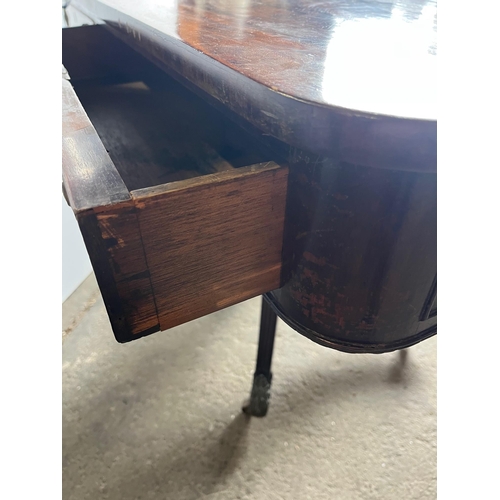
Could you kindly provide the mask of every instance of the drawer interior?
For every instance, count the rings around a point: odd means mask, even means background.
[[[92,67],[92,62],[88,58],[95,58],[94,66],[100,68],[104,65],[97,60],[104,57],[98,49],[82,52],[81,44],[86,42],[92,49],[92,39],[97,31],[102,38],[103,26],[94,26],[86,30],[87,36],[77,49],[72,51],[70,42],[63,52],[63,64],[68,69],[73,87],[110,157],[129,191],[155,186],[273,160],[272,152],[255,136],[242,128],[117,39],[107,45],[116,53],[114,65],[104,77],[101,72],[87,71],[83,78],[73,79],[71,68],[79,63],[74,58],[86,58],[83,66]],[[128,69],[129,61],[138,59],[140,64],[135,63],[135,72]],[[123,56],[133,51],[129,58]]]

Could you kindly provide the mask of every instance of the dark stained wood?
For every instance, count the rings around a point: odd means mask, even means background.
[[[132,192],[138,212],[143,240],[159,313],[160,327],[164,330],[280,287],[282,240],[288,170],[271,162],[262,164],[169,184],[155,188]]]
[[[349,163],[382,168],[436,172],[436,108],[435,103],[436,57],[436,5],[431,0],[350,2],[335,0],[318,4],[299,0],[288,2],[254,0],[246,3],[209,1],[198,4],[189,1],[167,2],[120,0],[97,1],[79,0],[75,3],[91,17],[104,21],[118,36],[166,70],[173,71],[205,93],[213,97],[264,132],[288,144]]]
[[[138,76],[145,73],[150,64],[136,52],[118,39],[102,24],[78,26],[62,30],[62,60],[70,75],[73,83],[91,80],[98,80],[102,83],[107,82],[127,82],[139,80]]]
[[[63,76],[62,81],[62,113],[63,117],[62,140],[62,154],[63,180],[69,204],[76,213],[98,206],[109,205],[130,199],[129,191],[122,180],[88,117],[75,94],[70,82]]]
[[[264,148],[260,143],[231,123],[205,102],[188,92],[183,87],[169,79],[165,83],[160,77],[154,78],[148,73],[147,85],[141,82],[118,85],[76,85],[79,99],[84,106],[99,134],[117,169],[129,190],[134,190],[221,171],[272,159],[272,152]]]
[[[126,202],[107,209],[94,209],[78,216],[78,221],[106,307],[113,331],[118,342],[125,342],[155,332],[160,329],[148,267],[145,259],[136,211],[133,202]]]
[[[66,199],[76,215],[101,291],[116,338],[122,342],[136,336],[158,330],[158,321],[151,284],[132,198],[71,86],[67,72],[63,70],[63,139],[62,143],[63,189]]]
[[[116,206],[111,210],[95,210],[101,237],[112,265],[111,269],[120,300],[123,306],[130,336],[142,335],[146,332],[157,331],[159,324],[149,270],[146,261],[138,219],[137,211],[133,203],[127,203]]]
[[[346,164],[319,157],[309,157],[296,150],[290,156],[289,188],[285,227],[282,287],[270,293],[269,297],[279,315],[293,327],[316,342],[348,352],[382,352],[407,347],[436,333],[437,316],[421,325],[421,311],[428,302],[429,291],[434,284],[437,262],[436,252],[437,242],[436,220],[437,204],[437,175],[377,169]]]

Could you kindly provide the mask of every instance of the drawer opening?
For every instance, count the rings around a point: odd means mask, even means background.
[[[142,75],[133,74],[133,81],[105,78],[91,78],[71,80],[74,89],[111,159],[129,191],[150,187],[273,160],[273,155],[257,137],[229,119],[212,106],[144,59],[141,65]]]

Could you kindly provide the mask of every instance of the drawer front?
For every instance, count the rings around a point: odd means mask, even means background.
[[[157,331],[170,328],[279,287],[281,276],[281,258],[288,169],[269,160],[234,169],[227,161],[214,160],[214,151],[210,150],[204,163],[217,162],[215,173],[193,176],[193,169],[189,170],[191,177],[139,189],[129,189],[101,137],[103,129],[94,125],[67,78],[63,78],[63,189],[78,221],[107,310],[115,337],[120,342],[127,342]],[[194,144],[197,151],[206,151]]]
[[[149,195],[145,189],[132,193],[136,206],[145,253],[151,275],[161,330],[169,328],[274,289],[280,287],[281,256],[286,193],[287,169],[270,162],[193,179],[160,193]]]

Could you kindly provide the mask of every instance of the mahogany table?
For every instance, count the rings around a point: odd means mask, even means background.
[[[380,353],[407,348],[437,332],[436,237],[436,2],[426,0],[382,1],[222,0],[73,0],[64,11],[63,55],[63,189],[79,223],[117,341],[126,342],[169,328],[258,295],[264,295],[257,365],[248,413],[261,416],[267,413],[271,375],[271,362],[277,316],[312,341],[343,351]]]

